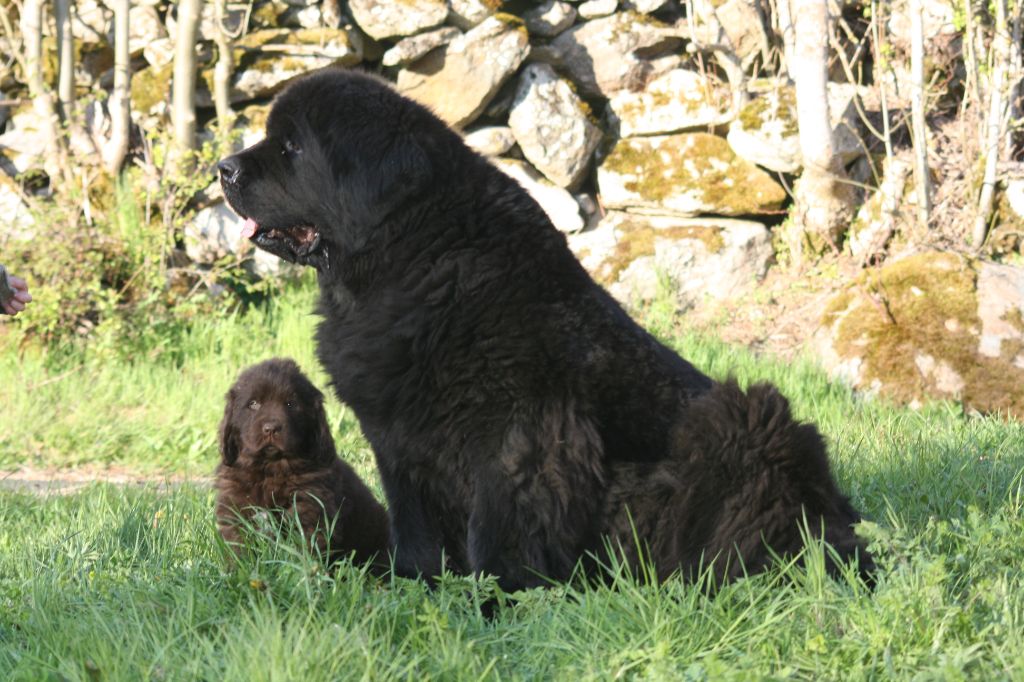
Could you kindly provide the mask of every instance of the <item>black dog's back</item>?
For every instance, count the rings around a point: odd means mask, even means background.
[[[732,380],[717,385],[692,402],[673,433],[673,451],[668,459],[650,466],[625,465],[618,473],[612,495],[613,537],[629,560],[637,560],[633,533],[647,542],[646,553],[662,578],[678,570],[690,577],[712,564],[716,579],[729,579],[766,569],[776,555],[789,557],[802,551],[806,535],[825,540],[845,563],[856,556],[861,576],[870,581],[875,564],[852,528],[861,518],[836,485],[830,470],[825,443],[815,426],[794,421],[787,401],[771,384],[755,384],[746,393]],[[825,561],[831,575],[839,572],[836,564],[828,554]]]

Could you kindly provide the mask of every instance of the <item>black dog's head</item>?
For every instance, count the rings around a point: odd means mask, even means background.
[[[424,108],[399,95],[383,80],[357,72],[328,67],[294,82],[277,98],[268,117],[265,140],[221,161],[218,166],[225,197],[233,209],[246,220],[243,234],[260,247],[290,262],[311,265],[322,271],[331,268],[332,256],[356,254],[366,249],[377,227],[399,208],[427,190],[435,176],[443,177],[442,160],[430,150],[436,136],[459,138]]]
[[[305,459],[318,461],[332,455],[331,437],[323,407],[323,395],[303,374],[295,362],[285,359],[272,359],[252,366],[243,371],[227,394],[225,411],[220,427],[220,446],[223,463],[229,466],[253,464],[276,459]]]

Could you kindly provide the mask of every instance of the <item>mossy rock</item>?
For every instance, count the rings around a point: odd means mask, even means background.
[[[233,52],[235,68],[229,96],[232,104],[273,95],[292,79],[310,71],[332,65],[345,67],[357,64],[362,60],[362,42],[352,29],[313,28],[309,29],[269,29],[251,32],[234,43]],[[211,94],[214,90],[214,65],[213,61],[200,67],[197,100],[200,106],[212,106]]]
[[[156,113],[170,101],[170,83],[174,65],[169,64],[163,67],[152,67],[131,73],[130,93],[132,109],[137,112],[148,115]]]
[[[75,84],[80,87],[87,88],[94,86],[100,75],[114,66],[114,50],[107,42],[95,43],[76,40],[73,43],[73,54],[75,70]],[[59,75],[59,57],[57,49],[57,39],[53,36],[45,36],[42,43],[43,58],[42,63],[43,79],[52,87],[56,88]]]
[[[1011,203],[1010,192],[1016,192],[1020,197],[1014,196],[1013,201],[1020,202],[1020,198],[1024,198],[1024,194],[1019,187],[1009,187],[997,193],[995,208],[995,220],[990,232],[985,241],[985,251],[992,256],[999,258],[1024,253],[1024,220]]]
[[[799,141],[795,87],[777,82],[771,87],[757,86],[759,94],[744,106],[730,126],[728,138],[730,144],[738,155],[765,168],[782,173],[797,173],[803,164]],[[827,91],[832,128],[834,152],[841,160],[846,167],[867,152],[861,137],[865,134],[856,101],[859,96],[858,86],[850,84],[829,83]]]
[[[969,408],[984,412],[1001,412],[1024,418],[1024,325],[1013,326],[1024,307],[1024,271],[989,264],[950,253],[925,253],[911,256],[865,272],[844,292],[835,297],[826,308],[822,319],[826,331],[819,340],[828,365],[861,388],[875,390],[901,401],[913,403],[932,398],[959,399]],[[1014,286],[1019,289],[1014,300]]]
[[[598,170],[598,181],[605,205],[611,208],[627,209],[637,212],[685,216],[712,214],[732,216],[777,213],[786,198],[783,188],[770,176],[749,162],[737,157],[724,139],[707,133],[690,133],[678,135],[618,140]]]

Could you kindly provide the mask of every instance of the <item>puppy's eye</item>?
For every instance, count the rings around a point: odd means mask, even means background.
[[[247,406],[248,408],[249,409],[255,411],[260,409],[261,405],[258,401],[254,400],[250,400]]]
[[[301,153],[301,147],[292,140],[290,139],[285,139],[283,145],[283,153],[291,155],[296,155]]]

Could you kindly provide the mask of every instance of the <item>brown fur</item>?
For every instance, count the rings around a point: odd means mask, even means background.
[[[387,513],[351,467],[338,458],[323,407],[323,397],[291,359],[272,359],[245,369],[228,393],[220,431],[221,462],[216,471],[218,528],[224,539],[236,549],[242,542],[240,521],[252,518],[258,510],[265,509],[277,516],[297,517],[304,532],[331,561],[353,554],[356,562],[374,561],[379,569],[387,562],[388,528]],[[326,537],[333,521],[333,533]]]

